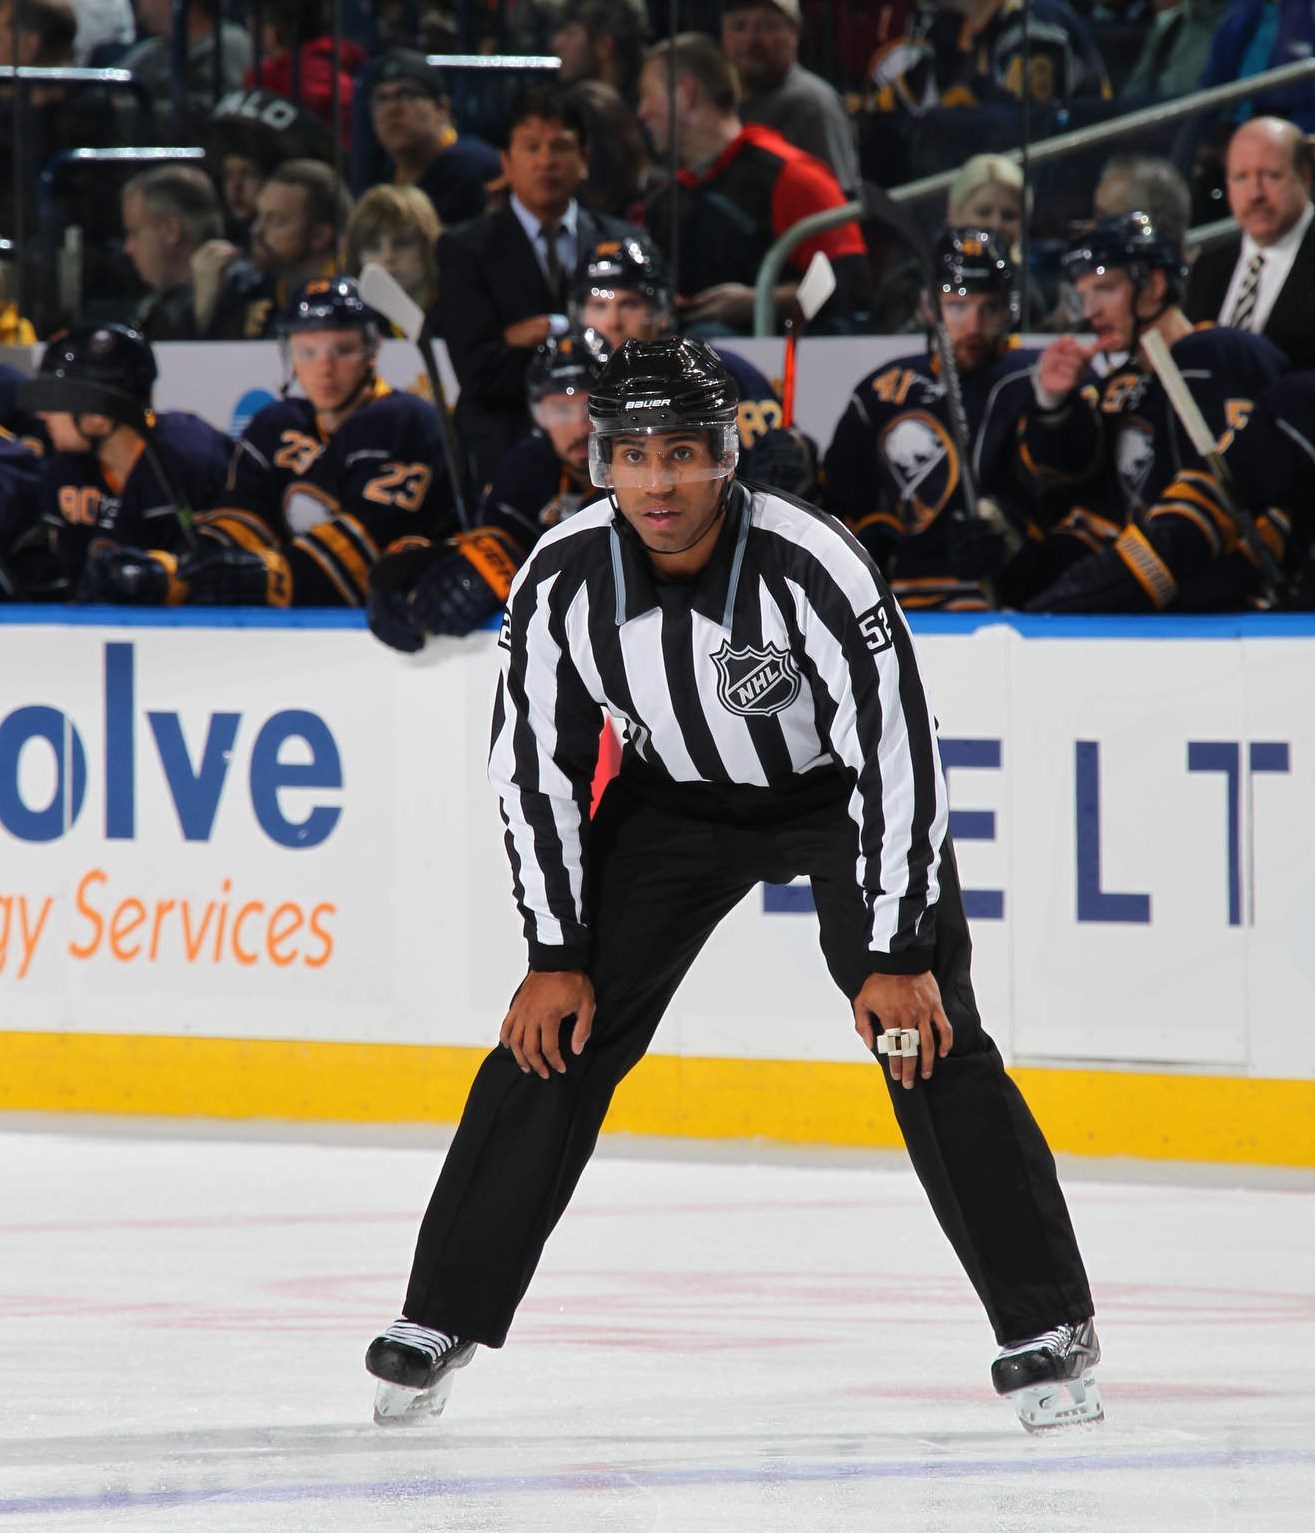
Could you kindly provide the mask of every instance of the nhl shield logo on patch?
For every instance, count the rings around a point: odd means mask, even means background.
[[[788,651],[771,644],[762,649],[751,648],[733,649],[728,641],[724,641],[719,651],[711,657],[718,670],[717,698],[728,711],[746,717],[774,715],[786,709],[797,697],[801,686],[801,677],[798,667]]]

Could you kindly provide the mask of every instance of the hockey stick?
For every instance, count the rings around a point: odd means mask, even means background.
[[[1248,549],[1268,583],[1277,590],[1282,587],[1282,575],[1252,516],[1243,504],[1235,481],[1218,449],[1215,436],[1205,419],[1164,338],[1158,331],[1150,330],[1141,339],[1146,355],[1194,449],[1207,464],[1218,486],[1226,508]]]
[[[801,313],[797,323],[792,317],[787,319],[782,391],[782,427],[787,429],[793,428],[796,379],[796,353],[799,336],[834,293],[836,286],[834,271],[826,253],[820,250],[815,253],[803,278],[796,289],[795,300]]]
[[[417,347],[430,384],[439,420],[442,448],[459,523],[464,531],[471,526],[464,461],[433,351],[433,339],[427,316],[390,273],[376,263],[365,263],[358,282],[362,298]]]

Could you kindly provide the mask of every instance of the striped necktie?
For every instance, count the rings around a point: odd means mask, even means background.
[[[1259,277],[1266,258],[1259,250],[1250,258],[1227,324],[1232,327],[1250,329],[1253,314],[1256,306]]]
[[[556,222],[546,222],[541,227],[539,233],[546,246],[546,278],[555,303],[560,309],[565,307],[565,273],[558,246],[558,238],[564,231],[564,225]]]

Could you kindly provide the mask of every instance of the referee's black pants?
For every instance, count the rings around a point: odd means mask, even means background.
[[[824,956],[834,981],[852,1002],[869,973],[865,908],[855,877],[855,832],[842,791],[770,819],[699,818],[641,798],[620,778],[610,785],[591,830],[588,855],[594,946],[590,970],[597,1000],[592,1036],[579,1057],[568,1052],[569,1026],[563,1030],[564,1074],[523,1073],[507,1047],[494,1049],[477,1074],[420,1231],[404,1312],[413,1321],[492,1346],[501,1346],[550,1232],[565,1208],[594,1147],[616,1085],[642,1057],[678,985],[714,928],[757,883],[811,875]],[[955,1035],[951,1052],[909,1090],[886,1081],[914,1168],[1002,1344],[1093,1313],[1091,1295],[1049,1148],[980,1021],[970,981],[970,944],[952,848],[947,838],[941,861],[933,970]]]

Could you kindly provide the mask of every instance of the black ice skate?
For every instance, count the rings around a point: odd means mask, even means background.
[[[1075,1324],[1066,1324],[1003,1348],[992,1364],[992,1382],[998,1393],[1012,1400],[1023,1426],[1032,1433],[1077,1423],[1094,1423],[1103,1419],[1103,1409],[1092,1371],[1100,1359],[1100,1348],[1092,1319]]]
[[[370,1343],[365,1360],[367,1371],[379,1381],[374,1406],[374,1421],[381,1425],[408,1424],[441,1414],[451,1393],[454,1372],[470,1362],[477,1345],[401,1318]]]

